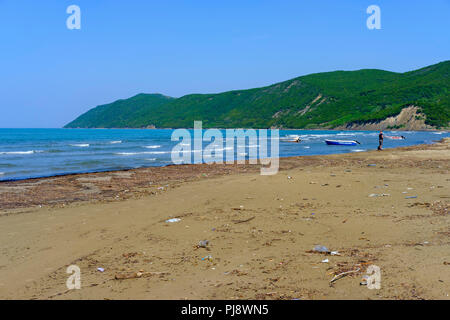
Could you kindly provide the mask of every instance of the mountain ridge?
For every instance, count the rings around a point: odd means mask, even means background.
[[[169,128],[192,127],[194,120],[203,120],[203,128],[232,128],[236,127],[249,128],[271,128],[327,129],[361,127],[367,123],[373,124],[380,123],[387,118],[398,116],[403,109],[414,107],[414,113],[408,113],[414,123],[414,118],[423,119],[423,129],[438,128],[445,128],[449,127],[450,99],[450,61],[449,60],[415,70],[399,73],[376,69],[364,69],[352,71],[335,71],[316,73],[298,77],[263,87],[210,94],[190,94],[177,98],[168,97],[161,94],[138,94],[132,97],[92,108],[64,127],[68,128],[144,128],[148,127]],[[399,122],[392,129],[406,128],[408,126]]]

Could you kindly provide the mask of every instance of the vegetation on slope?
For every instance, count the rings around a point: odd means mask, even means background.
[[[152,124],[158,127],[193,127],[193,120],[203,120],[203,127],[220,127],[224,128],[241,127],[266,128],[270,127],[299,128],[331,128],[351,123],[375,122],[399,114],[402,108],[412,105],[419,106],[426,117],[426,123],[435,127],[448,127],[450,114],[450,60],[421,69],[404,73],[397,73],[379,70],[337,71],[307,75],[262,88],[231,91],[218,94],[194,94],[175,99],[159,95],[147,95],[141,94],[134,97],[94,108],[67,125],[66,127],[145,127]]]
[[[118,100],[112,103],[98,106],[81,115],[77,119],[65,126],[66,127],[71,127],[90,128],[94,127],[99,128],[137,128],[147,126],[148,120],[157,109],[163,105],[175,99],[159,94],[139,94],[130,98]]]

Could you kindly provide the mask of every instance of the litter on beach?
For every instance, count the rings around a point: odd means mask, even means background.
[[[362,281],[361,279],[360,285],[367,285],[368,281],[367,283],[369,276],[367,275],[365,275],[362,277]]]
[[[135,279],[135,278],[148,277],[156,275],[163,276],[171,273],[167,272],[143,272],[143,270],[138,272],[120,273],[116,274],[114,278],[116,280]]]
[[[200,240],[197,247],[200,248],[206,248],[209,243],[209,240],[202,240],[201,242]]]
[[[177,218],[171,218],[173,219],[169,219],[164,222],[168,223],[173,223],[181,221],[181,219]]]
[[[212,261],[213,259],[211,255],[208,255],[203,257],[200,259],[203,261]]]
[[[330,251],[326,246],[320,245],[316,245],[313,249],[314,252],[327,253],[331,252]]]

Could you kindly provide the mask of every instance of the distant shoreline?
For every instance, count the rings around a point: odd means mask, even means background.
[[[221,164],[202,162],[204,163],[182,164],[175,164],[171,163],[163,165],[147,166],[134,167],[115,169],[108,168],[104,169],[83,171],[78,171],[56,174],[37,176],[21,178],[0,179],[0,185],[4,183],[13,182],[35,181],[38,180],[55,178],[62,177],[78,176],[83,175],[111,173],[124,172],[147,169],[171,167],[174,166],[178,167],[189,166],[198,166],[205,165],[210,166],[219,165]],[[334,156],[354,154],[356,153],[352,152],[346,152],[344,153],[333,153],[322,155],[309,155],[287,156],[280,156],[279,159],[304,158],[315,157]],[[441,138],[443,139],[436,140],[429,144],[419,144],[407,146],[401,146],[390,148],[385,148],[386,151],[391,150],[397,150],[407,148],[420,148],[432,145],[437,143],[441,143],[445,142],[447,138]],[[368,152],[376,151],[376,149],[372,149],[362,152],[358,152],[358,154],[364,154]],[[258,167],[260,166],[256,165]]]
[[[225,130],[229,129],[233,129],[238,130],[238,129],[247,130],[269,130],[273,129],[295,131],[347,131],[351,132],[364,131],[392,131],[396,132],[397,131],[402,132],[406,131],[407,132],[437,132],[446,131],[450,128],[436,129],[406,130],[402,129],[380,129],[374,130],[352,129],[335,129],[313,128],[308,129],[300,128],[302,129],[294,128],[231,128],[209,127],[204,127],[203,130],[212,129]],[[68,129],[72,130],[87,129],[101,130],[99,129],[110,130],[130,129],[133,130],[175,130],[180,129],[193,130],[193,127],[189,128],[188,127],[172,128],[123,128],[119,127],[115,128],[116,127],[106,128],[67,128],[61,127],[63,128],[51,128],[54,129]],[[15,128],[18,129],[23,129],[21,128]],[[45,128],[39,128],[42,129],[47,129]]]

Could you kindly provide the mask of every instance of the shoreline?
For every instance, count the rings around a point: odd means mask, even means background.
[[[351,132],[356,131],[381,131],[379,130],[350,129],[316,128],[307,128],[309,129],[301,128],[233,128],[207,127],[203,127],[204,130],[213,129],[223,130],[232,129],[241,129],[246,130],[250,129],[257,130],[271,130],[271,129],[295,131],[347,131]],[[96,129],[113,130],[127,129],[136,130],[172,130],[181,129],[192,130],[195,128],[186,128],[182,127],[178,128],[134,128],[130,127],[124,128],[120,127],[116,128],[113,127],[109,128],[69,128],[62,127],[60,128],[49,128],[52,129],[91,129],[98,130]],[[392,128],[390,129],[382,129],[382,131],[405,132],[433,132],[448,131],[450,128],[443,128],[441,129],[437,128],[414,130],[409,130]],[[45,127],[40,129],[46,129]]]
[[[450,141],[448,137],[437,143],[368,152],[284,158],[280,159],[280,172],[273,176],[260,176],[258,165],[178,165],[104,173],[97,173],[0,183],[0,299],[270,299],[450,299],[449,283],[450,247],[450,199],[449,195]],[[371,290],[360,284],[368,266],[373,264],[381,268],[381,290]],[[76,264],[81,270],[81,290],[68,290],[66,268]],[[318,244],[340,254],[334,255],[317,253],[312,250]],[[357,270],[351,274],[330,284],[331,279],[342,273]],[[203,240],[210,241],[205,249],[196,245]],[[166,221],[174,218],[181,219],[171,223]]]
[[[68,172],[56,174],[45,175],[20,178],[14,178],[0,179],[0,184],[6,182],[25,181],[29,180],[44,179],[48,178],[70,176],[74,175],[89,174],[101,173],[114,172],[127,171],[141,169],[146,169],[153,168],[170,166],[179,165],[185,165],[183,164],[164,164],[166,165],[145,166],[133,167],[117,169],[96,169],[89,171],[82,171]],[[322,156],[340,154],[353,154],[352,150],[344,153],[318,154],[314,155],[294,156],[289,156],[279,157],[280,160],[286,158],[307,157]],[[442,142],[443,138],[439,140],[433,140],[432,143],[426,144],[420,144],[409,146],[401,146],[382,149],[387,150],[402,148],[412,147],[426,145]],[[373,151],[376,149],[372,150],[362,151],[363,152],[368,152]],[[204,162],[200,164],[206,164],[211,165],[210,163]],[[261,159],[257,157],[258,161]],[[198,165],[196,164],[189,164],[192,165]],[[343,131],[341,130],[335,130],[338,131]]]
[[[61,203],[66,205],[72,202],[102,200],[114,198],[125,199],[130,197],[123,195],[124,191],[128,193],[127,187],[141,187],[149,183],[160,187],[167,182],[177,181],[180,175],[186,180],[195,179],[198,175],[218,177],[224,174],[253,172],[259,172],[261,164],[251,164],[228,163],[218,164],[212,163],[190,164],[170,164],[162,166],[150,166],[126,169],[71,173],[30,178],[18,179],[0,180],[0,216],[3,210],[15,209],[30,206],[44,206]],[[380,154],[376,149],[371,151],[339,153],[323,155],[312,155],[280,157],[280,165],[278,174],[287,168],[293,168],[288,163],[295,162],[294,167],[300,165],[297,163],[316,163],[323,159],[343,158],[358,159],[370,154]],[[443,138],[430,144],[423,144],[383,149],[383,153],[395,151],[418,150],[428,149],[433,145],[446,143],[450,138]],[[59,196],[49,197],[42,194],[53,194],[55,186],[51,183],[55,181],[66,186],[68,190],[82,192],[80,196],[68,197],[58,192]],[[129,177],[134,176],[133,183],[125,183],[122,191],[121,177]],[[18,198],[16,206],[5,200],[3,194],[11,193],[7,200]],[[154,175],[152,179],[145,179],[146,174]],[[8,187],[12,187],[13,192],[9,192]],[[71,183],[76,187],[68,188]],[[111,188],[111,179],[115,182]],[[18,191],[25,192],[22,196]],[[88,189],[83,194],[82,189]],[[100,194],[99,199],[94,196]],[[50,189],[44,189],[43,185]],[[28,199],[31,195],[32,200]]]

